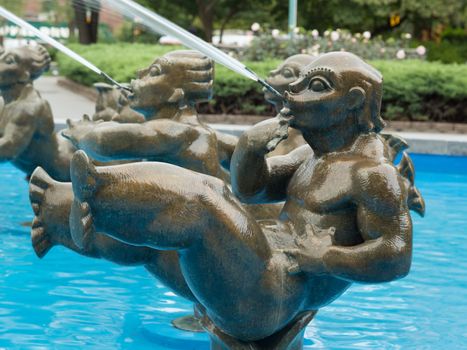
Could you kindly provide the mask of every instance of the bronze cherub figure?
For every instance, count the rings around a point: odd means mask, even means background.
[[[290,56],[275,69],[270,72],[266,80],[266,82],[270,85],[282,95],[287,90],[289,85],[298,79],[301,69],[312,62],[316,57],[306,54],[295,54],[297,55]],[[268,155],[273,156],[287,154],[296,148],[305,144],[305,141],[297,129],[289,128],[288,133],[288,138],[279,144],[275,150]],[[266,100],[274,106],[277,114],[283,107],[283,100],[265,88],[263,88],[264,96]]]
[[[141,123],[125,123],[107,122],[95,123],[85,120],[78,123],[70,123],[69,127],[63,134],[78,148],[84,150],[94,159],[99,161],[120,160],[154,160],[172,163],[197,171],[229,180],[228,170],[230,159],[237,141],[235,137],[216,132],[197,118],[196,103],[207,101],[212,98],[214,70],[214,64],[212,60],[195,51],[180,50],[171,52],[157,59],[147,68],[139,71],[138,78],[130,84],[134,94],[127,96],[132,109],[144,115],[145,121]]]
[[[190,293],[205,327],[209,331],[214,349],[301,349],[304,328],[317,310],[339,297],[353,282],[376,283],[391,281],[403,277],[409,272],[412,252],[412,226],[409,208],[423,214],[423,201],[413,184],[413,167],[406,158],[399,168],[393,165],[393,157],[380,133],[384,123],[380,116],[382,78],[380,73],[359,58],[349,53],[337,52],[322,55],[304,68],[301,75],[286,94],[287,106],[278,117],[257,124],[240,138],[231,161],[232,190],[220,179],[165,163],[149,162],[96,168],[82,150],[74,155],[71,172],[74,197],[70,215],[71,231],[75,245],[80,248],[94,244],[96,231],[142,249],[174,253],[180,259],[166,262],[157,273],[165,276],[165,281],[177,281],[171,287],[181,295]],[[236,196],[246,203],[264,203],[286,200],[279,220],[256,221],[245,209]],[[265,157],[286,137],[289,126],[300,130],[308,144],[285,156]],[[50,182],[39,168],[33,176],[31,198],[36,214],[42,211],[36,199],[43,197],[45,191],[34,184]]]
[[[29,176],[37,166],[41,166],[55,178],[67,182],[70,178],[69,171],[71,156],[76,149],[66,140],[55,133],[53,116],[48,102],[41,97],[38,91],[34,89],[33,81],[41,76],[49,67],[50,57],[46,49],[41,46],[27,46],[4,51],[0,54],[0,91],[3,101],[0,105],[0,161],[10,161]]]

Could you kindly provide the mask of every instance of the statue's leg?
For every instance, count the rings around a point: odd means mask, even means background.
[[[209,233],[236,236],[239,240],[251,241],[253,247],[267,250],[266,244],[253,244],[262,237],[260,227],[233,196],[223,181],[213,177],[193,172],[183,168],[163,163],[148,162],[96,168],[83,151],[78,151],[73,157],[71,174],[75,196],[70,219],[72,235],[78,245],[86,246],[90,234],[96,230],[133,245],[150,247],[163,250],[175,250],[184,249]]]
[[[55,181],[41,168],[37,168],[31,177],[30,188],[30,199],[35,214],[31,234],[33,247],[37,255],[41,258],[55,245],[62,245],[84,256],[108,260],[121,265],[144,265],[149,272],[164,283],[178,294],[190,300],[195,301],[194,297],[186,284],[180,269],[178,254],[174,251],[161,251],[145,247],[139,247],[126,244],[111,237],[93,232],[86,247],[80,247],[75,244],[72,238],[69,223],[70,212],[73,201],[72,184]]]

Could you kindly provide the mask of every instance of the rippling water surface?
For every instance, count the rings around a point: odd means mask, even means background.
[[[138,350],[171,349],[209,349],[206,335],[181,332],[170,327],[168,321],[191,312],[190,303],[172,293],[141,268],[120,267],[104,261],[84,258],[57,246],[42,260],[36,258],[30,246],[29,229],[20,225],[32,218],[23,174],[8,164],[0,167],[0,349],[101,349],[134,349]],[[410,275],[402,280],[382,285],[355,285],[333,304],[321,310],[306,331],[305,349],[458,349],[467,347],[467,158],[424,156],[413,156],[418,171],[416,181],[427,202],[427,212],[424,220],[414,214],[414,258]]]

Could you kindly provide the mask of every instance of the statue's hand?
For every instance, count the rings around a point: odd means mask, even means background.
[[[331,228],[323,235],[317,236],[313,231],[304,236],[295,239],[296,248],[282,250],[291,261],[291,265],[288,270],[290,274],[296,274],[302,272],[317,274],[317,275],[324,274],[326,270],[324,263],[324,256],[332,245],[335,228]]]
[[[288,131],[289,123],[287,119],[279,113],[276,117],[263,121],[253,126],[252,128],[245,132],[245,136],[247,139],[248,148],[252,149],[259,154],[263,155],[273,151],[281,141],[288,137]]]

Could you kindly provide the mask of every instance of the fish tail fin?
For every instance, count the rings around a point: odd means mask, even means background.
[[[405,150],[409,147],[408,143],[402,138],[396,135],[392,134],[381,134],[381,135],[385,141],[389,148],[390,157],[391,162],[394,162],[395,158],[399,155],[398,154]]]
[[[409,155],[405,152],[403,152],[402,158],[397,168],[400,174],[407,180],[408,186],[408,198],[407,203],[410,210],[414,211],[423,217],[425,213],[425,202],[419,190],[415,186],[415,171],[413,163]]]

